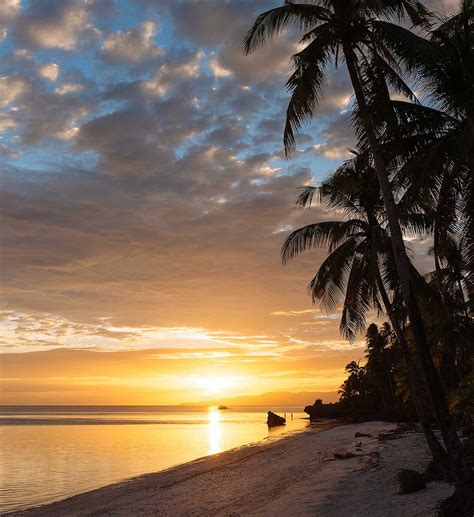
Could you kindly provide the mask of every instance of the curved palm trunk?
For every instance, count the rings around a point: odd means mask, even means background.
[[[441,469],[449,473],[449,466],[447,453],[436,438],[430,423],[430,416],[425,410],[422,393],[418,383],[418,375],[404,334],[394,313],[392,305],[390,302],[382,280],[379,273],[377,277],[377,283],[384,307],[401,348],[405,363],[407,368],[409,388],[420,424],[435,463],[441,467]]]
[[[374,166],[379,181],[389,225],[395,263],[406,308],[417,352],[418,359],[427,382],[427,385],[449,458],[451,471],[457,487],[462,490],[473,482],[472,473],[461,453],[461,444],[449,411],[445,391],[433,362],[420,311],[414,292],[411,279],[409,260],[406,253],[395,202],[391,188],[388,172],[384,161],[383,152],[371,123],[368,109],[364,93],[357,69],[357,58],[349,41],[342,45],[348,70],[358,105],[362,123],[364,127],[374,160]]]

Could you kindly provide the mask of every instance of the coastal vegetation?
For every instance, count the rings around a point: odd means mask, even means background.
[[[472,305],[474,282],[474,1],[460,0],[458,11],[448,17],[428,10],[422,2],[411,0],[315,0],[308,2],[290,2],[259,15],[244,42],[244,51],[250,54],[291,23],[303,33],[299,43],[303,48],[291,58],[294,70],[287,83],[290,95],[284,132],[285,151],[288,155],[296,149],[296,134],[303,124],[317,116],[326,76],[333,68],[345,66],[353,90],[352,123],[358,143],[352,157],[339,167],[319,186],[302,187],[297,196],[297,206],[305,208],[317,201],[338,216],[337,220],[317,222],[291,232],[282,246],[283,263],[312,248],[327,247],[328,254],[308,286],[313,300],[329,311],[341,310],[340,331],[350,341],[366,331],[366,363],[350,362],[346,368],[348,376],[341,389],[341,406],[355,413],[381,411],[387,414],[401,414],[409,403],[420,422],[435,463],[455,482],[455,494],[441,506],[444,514],[471,516],[474,490],[473,473],[458,436],[457,423],[472,421],[473,322]],[[421,238],[430,243],[433,271],[426,275],[418,270],[408,239]],[[366,324],[368,316],[389,320],[380,327]],[[423,92],[423,103],[414,91]],[[440,429],[441,441],[433,430]]]

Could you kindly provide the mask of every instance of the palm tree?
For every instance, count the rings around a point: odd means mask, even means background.
[[[328,256],[323,262],[308,287],[314,302],[319,301],[323,309],[334,312],[342,303],[342,314],[339,331],[349,339],[353,339],[366,328],[365,314],[371,308],[388,315],[399,342],[407,369],[409,385],[416,411],[434,460],[444,470],[447,465],[446,453],[434,435],[424,401],[424,383],[419,381],[418,373],[409,344],[400,322],[406,318],[403,306],[397,307],[398,288],[395,276],[393,254],[386,226],[383,204],[374,169],[370,164],[366,154],[357,154],[354,158],[343,164],[318,188],[309,186],[301,189],[296,202],[299,207],[311,207],[315,194],[328,210],[341,212],[346,216],[344,221],[326,221],[308,225],[292,232],[282,245],[282,258],[284,263],[306,250],[320,246],[328,246]],[[411,206],[400,202],[403,228],[414,235],[425,235],[431,228],[430,220],[426,216],[411,211]],[[391,302],[387,289],[395,294]]]
[[[344,57],[353,88],[357,105],[357,115],[366,137],[382,194],[389,227],[394,259],[406,310],[410,321],[410,326],[422,370],[426,378],[435,411],[449,456],[453,475],[460,490],[465,492],[465,486],[472,482],[472,474],[461,453],[461,445],[449,412],[445,391],[434,365],[419,306],[416,299],[410,263],[404,243],[397,207],[390,182],[390,176],[376,126],[372,120],[361,76],[361,63],[365,63],[368,56],[374,56],[385,64],[385,77],[399,77],[394,66],[396,60],[395,47],[389,48],[382,37],[388,24],[380,17],[396,15],[401,17],[406,13],[415,23],[420,23],[425,13],[423,6],[415,0],[315,0],[311,3],[296,3],[286,0],[284,5],[259,15],[246,37],[244,47],[246,54],[253,51],[292,22],[305,32],[300,42],[307,46],[293,57],[294,71],[287,84],[292,93],[287,112],[284,141],[286,150],[291,151],[295,145],[294,134],[304,122],[312,118],[316,113],[327,67],[333,60],[337,64],[339,54]]]
[[[474,0],[461,0],[459,11],[450,18],[442,18],[439,26],[431,32],[428,41],[413,34],[408,38],[401,40],[398,27],[392,26],[386,32],[387,39],[396,45],[398,54],[426,92],[431,105],[425,106],[397,101],[392,103],[404,130],[403,149],[392,147],[393,138],[387,138],[386,150],[395,149],[394,158],[404,164],[398,175],[397,181],[413,204],[433,211],[434,231],[433,251],[436,269],[432,284],[436,284],[445,308],[445,315],[435,327],[433,340],[436,344],[434,350],[447,390],[455,387],[461,375],[468,372],[472,362],[465,350],[472,349],[472,331],[471,304],[474,282]]]
[[[435,208],[434,254],[437,263],[438,252],[444,245],[444,241],[460,234],[465,244],[464,254],[471,282],[474,281],[474,0],[462,0],[460,4],[460,10],[450,18],[446,19],[432,32],[428,40],[414,34],[405,39],[401,39],[399,28],[394,25],[386,28],[385,35],[387,44],[396,46],[398,54],[409,71],[413,74],[431,102],[429,106],[398,101],[392,103],[399,122],[404,128],[403,149],[398,148],[395,152],[402,152],[404,161],[408,160],[398,175],[413,203],[433,204]],[[393,139],[388,138],[387,148],[393,148]]]
[[[388,348],[391,329],[384,326],[380,331],[377,325],[373,323],[367,327],[366,338],[366,349],[367,369],[368,373],[373,379],[379,390],[381,401],[385,409],[394,408],[397,403],[393,383],[391,362],[388,358]]]
[[[339,391],[340,397],[340,403],[346,407],[350,411],[357,411],[355,412],[365,411],[370,406],[373,393],[370,382],[369,383],[366,367],[360,366],[358,362],[352,361],[346,365],[345,370],[348,375],[347,379],[343,383]]]
[[[458,239],[445,235],[443,240],[438,243],[438,249],[436,255],[436,270],[427,276],[430,285],[437,291],[442,302],[443,314],[441,321],[433,322],[433,340],[435,344],[434,354],[438,362],[447,391],[452,391],[459,383],[462,377],[472,370],[472,358],[474,327],[474,321],[471,316],[471,299],[474,287],[468,274],[465,256],[464,238]]]
[[[308,186],[300,190],[296,203],[299,207],[310,207],[316,194],[328,210],[338,210],[346,216],[344,220],[315,223],[293,231],[285,240],[281,252],[284,263],[298,255],[302,251],[315,247],[328,246],[328,257],[324,260],[315,276],[310,282],[309,287],[313,302],[319,301],[322,307],[329,312],[335,311],[342,302],[342,315],[340,325],[341,334],[351,340],[364,330],[366,326],[365,314],[372,307],[380,312],[382,306],[378,295],[379,253],[388,253],[390,246],[388,234],[379,223],[383,218],[383,206],[374,171],[363,155],[358,155],[341,165],[333,175],[318,188]],[[422,226],[421,233],[426,229]]]

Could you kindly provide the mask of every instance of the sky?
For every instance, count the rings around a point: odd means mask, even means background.
[[[338,314],[327,314],[311,304],[306,287],[325,255],[324,249],[308,252],[283,268],[278,252],[289,231],[307,223],[340,217],[317,206],[306,212],[293,207],[297,187],[318,183],[348,155],[354,141],[349,122],[351,91],[344,69],[330,70],[317,119],[301,131],[294,156],[286,161],[281,144],[287,97],[285,86],[291,56],[299,49],[290,30],[254,55],[243,56],[241,43],[257,14],[281,3],[270,0],[115,0],[0,0],[0,104],[1,222],[0,391],[3,404],[133,403],[168,404],[274,391],[336,391],[343,380],[345,363],[363,357],[363,337],[349,344],[338,333]],[[414,249],[425,250],[424,242],[413,242]]]

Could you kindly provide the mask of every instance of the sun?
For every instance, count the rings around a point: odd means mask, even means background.
[[[210,395],[217,395],[222,393],[231,388],[235,383],[235,378],[231,377],[215,376],[197,376],[192,378],[195,383],[205,394]]]

